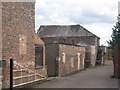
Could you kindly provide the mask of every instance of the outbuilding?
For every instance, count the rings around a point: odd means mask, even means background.
[[[48,76],[63,76],[74,73],[75,72],[79,71],[84,70],[85,54],[85,47],[83,47],[75,45],[62,44],[58,43],[53,43],[49,44],[46,44],[46,58],[47,70]]]

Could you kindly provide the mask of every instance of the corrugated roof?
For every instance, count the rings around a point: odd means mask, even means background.
[[[97,36],[90,32],[86,29],[80,25],[67,25],[63,26],[59,25],[51,25],[47,26],[44,25],[40,26],[40,27],[38,31],[39,36],[42,37],[66,37],[81,36],[96,36],[97,38]]]

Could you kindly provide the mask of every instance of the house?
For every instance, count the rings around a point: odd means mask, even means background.
[[[67,44],[76,45],[85,46],[86,48],[86,56],[85,60],[87,61],[85,61],[87,66],[84,67],[94,67],[96,62],[97,50],[98,50],[99,42],[100,38],[92,33],[90,32],[82,26],[80,25],[64,25],[66,26],[62,25],[64,26],[56,25],[52,25],[48,26],[50,25],[46,26],[48,25],[44,26],[43,25],[41,26],[40,27],[37,33],[41,38],[44,42],[45,44],[54,43],[58,43]]]
[[[3,12],[1,13],[0,14],[0,55],[0,61],[1,65],[0,70],[1,70],[0,75],[0,82],[1,86],[0,88],[9,88],[10,86],[10,59],[12,59],[14,60],[13,65],[13,86],[15,87],[33,82],[43,79],[45,79],[47,75],[46,71],[45,58],[45,50],[43,41],[35,34],[35,0],[0,0],[0,12]]]
[[[85,47],[82,47],[75,45],[62,44],[58,43],[50,43],[52,44],[48,43],[50,44],[46,44],[46,58],[47,70],[48,76],[53,76],[51,77],[58,76],[63,76],[79,71],[84,70],[84,66],[85,54]]]

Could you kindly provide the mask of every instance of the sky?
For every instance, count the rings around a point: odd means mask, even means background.
[[[40,26],[41,25],[74,25],[79,24],[83,26],[85,28],[90,31],[94,34],[101,38],[100,43],[102,45],[107,45],[107,40],[111,39],[112,30],[113,26],[117,22],[118,8],[118,4],[119,0],[36,0],[35,11],[35,27],[36,33]]]

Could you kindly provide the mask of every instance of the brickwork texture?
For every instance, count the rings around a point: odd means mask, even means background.
[[[6,60],[6,65],[3,69],[3,78],[2,82],[3,84],[3,88],[9,88],[10,84],[9,82],[10,80],[10,67],[9,69],[10,63],[9,63],[10,58],[13,58],[16,62],[25,67],[33,71],[35,71],[35,41],[34,43],[35,37],[35,2],[4,2],[0,3],[2,4],[2,60]],[[37,68],[36,72],[38,72],[39,74],[43,74],[41,75],[46,76],[46,71],[45,67],[43,68],[38,70]],[[25,82],[29,79],[25,78],[21,81]],[[16,83],[20,84],[20,80],[18,78]],[[45,55],[44,57],[44,63],[45,61]],[[25,75],[28,74],[26,71]],[[16,74],[19,75],[19,73]],[[42,50],[44,51],[46,50]],[[44,53],[46,52],[42,52]],[[45,66],[45,62],[44,65]]]

